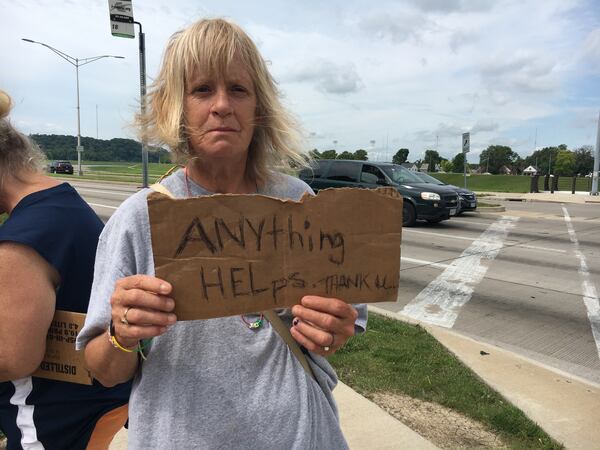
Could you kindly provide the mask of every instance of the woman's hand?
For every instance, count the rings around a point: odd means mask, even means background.
[[[323,356],[331,355],[345,344],[349,338],[355,334],[355,324],[358,314],[354,307],[339,299],[314,296],[304,296],[299,305],[295,305],[291,310],[294,316],[293,325],[290,331],[296,341],[310,351]]]
[[[174,324],[177,319],[173,311],[175,304],[174,300],[168,296],[173,288],[168,282],[149,275],[134,275],[117,280],[115,289],[110,299],[115,336],[120,345],[127,348],[131,348],[137,345],[140,340],[154,337],[163,334],[169,326]]]

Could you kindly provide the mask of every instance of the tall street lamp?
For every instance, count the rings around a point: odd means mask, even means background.
[[[41,45],[52,51],[72,65],[76,67],[77,97],[77,149],[76,147],[78,158],[78,173],[80,177],[83,173],[81,167],[81,153],[84,149],[81,145],[80,122],[79,84],[79,67],[85,65],[103,58],[113,58],[124,59],[124,56],[106,55],[102,55],[93,57],[78,59],[80,58],[75,58],[47,44],[29,39],[22,38],[23,41]]]

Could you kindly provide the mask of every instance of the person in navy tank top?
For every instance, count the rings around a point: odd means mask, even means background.
[[[10,97],[0,90],[0,214],[7,213],[9,218],[0,226],[0,307],[2,322],[0,329],[0,429],[7,438],[7,450],[26,449],[106,449],[116,433],[126,422],[130,384],[126,383],[107,389],[96,381],[91,386],[41,378],[32,375],[41,364],[46,348],[46,336],[56,309],[84,313],[87,309],[93,276],[93,268],[98,238],[104,224],[71,186],[43,174],[44,155],[31,141],[12,126],[6,117],[10,109]]]

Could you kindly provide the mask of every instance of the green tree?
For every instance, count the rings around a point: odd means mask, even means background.
[[[313,149],[308,152],[308,156],[312,159],[321,159],[322,157],[321,153],[315,148],[316,149]]]
[[[460,152],[460,153],[456,154],[452,161],[452,171],[455,173],[463,173],[464,171],[464,163],[465,159],[464,157],[464,153]]]
[[[441,161],[441,169],[445,172],[452,172],[453,170],[453,162],[445,159]]]
[[[428,164],[429,169],[427,170],[430,172],[435,172],[436,168],[439,164],[441,160],[441,158],[438,152],[434,150],[429,149],[425,151],[424,159],[423,162]]]
[[[508,146],[496,145],[491,145],[480,153],[480,166],[485,167],[487,172],[494,174],[499,174],[502,166],[505,166],[509,168],[514,168],[515,164],[519,160],[519,155]]]
[[[594,160],[593,155],[593,146],[584,146],[573,151],[575,157],[575,163],[573,169],[575,174],[583,176],[588,174],[593,171],[593,164]]]
[[[337,154],[336,150],[326,150],[321,153],[321,159],[335,159],[337,158]]]
[[[576,157],[574,153],[568,150],[559,150],[557,156],[555,166],[555,173],[559,175],[568,176],[572,176],[576,161]]]
[[[405,148],[400,148],[393,157],[392,159],[392,163],[397,164],[401,164],[407,161],[407,158],[409,153],[409,149]]]
[[[553,169],[558,153],[561,149],[566,150],[566,145],[562,145],[558,147],[545,147],[539,150],[537,150],[531,155],[525,159],[525,163],[527,166],[531,165],[537,168],[539,172],[538,173],[543,175],[553,173]]]
[[[348,151],[343,151],[343,152],[337,155],[336,159],[340,159],[351,160],[355,159],[354,157],[354,153],[352,153]]]
[[[367,151],[366,151],[363,149],[358,149],[358,150],[354,152],[354,159],[357,160],[367,161],[368,160],[368,156]]]

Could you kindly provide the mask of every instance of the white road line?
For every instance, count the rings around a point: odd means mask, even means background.
[[[428,235],[442,237],[451,240],[459,240],[476,241],[481,238],[474,238],[465,236],[461,236],[450,234],[437,233],[417,230],[412,229],[408,228],[403,228],[403,233],[407,232]],[[538,246],[526,244],[518,244],[520,243],[510,244],[510,243],[506,245],[517,247],[526,248],[536,250],[547,251],[551,252],[562,253],[566,253],[566,250]]]
[[[119,207],[117,207],[106,205],[101,204],[93,203],[88,202],[89,205],[92,206],[107,208],[116,210]]]
[[[420,265],[428,265],[434,267],[446,269],[450,266],[447,264],[423,260],[411,258],[402,256],[400,261],[404,261],[417,264]]]
[[[579,260],[580,264],[579,273],[582,283],[582,290],[584,302],[590,322],[598,353],[600,358],[600,303],[595,285],[591,280],[585,256],[580,250],[579,243],[574,229],[572,225],[570,216],[566,208],[562,207],[564,218],[566,224],[570,239],[575,248],[575,254]]]
[[[89,191],[89,192],[106,194],[115,195],[119,195],[123,196],[128,197],[134,194],[134,192],[129,193],[125,193],[112,191],[107,191],[89,188],[75,187],[77,191]]]
[[[435,279],[408,304],[403,309],[401,313],[417,320],[448,328],[452,328],[462,307],[471,299],[474,290],[484,277],[491,263],[503,247],[504,242],[510,230],[514,227],[518,217],[508,216],[502,216],[485,230],[478,239],[474,242]]]

